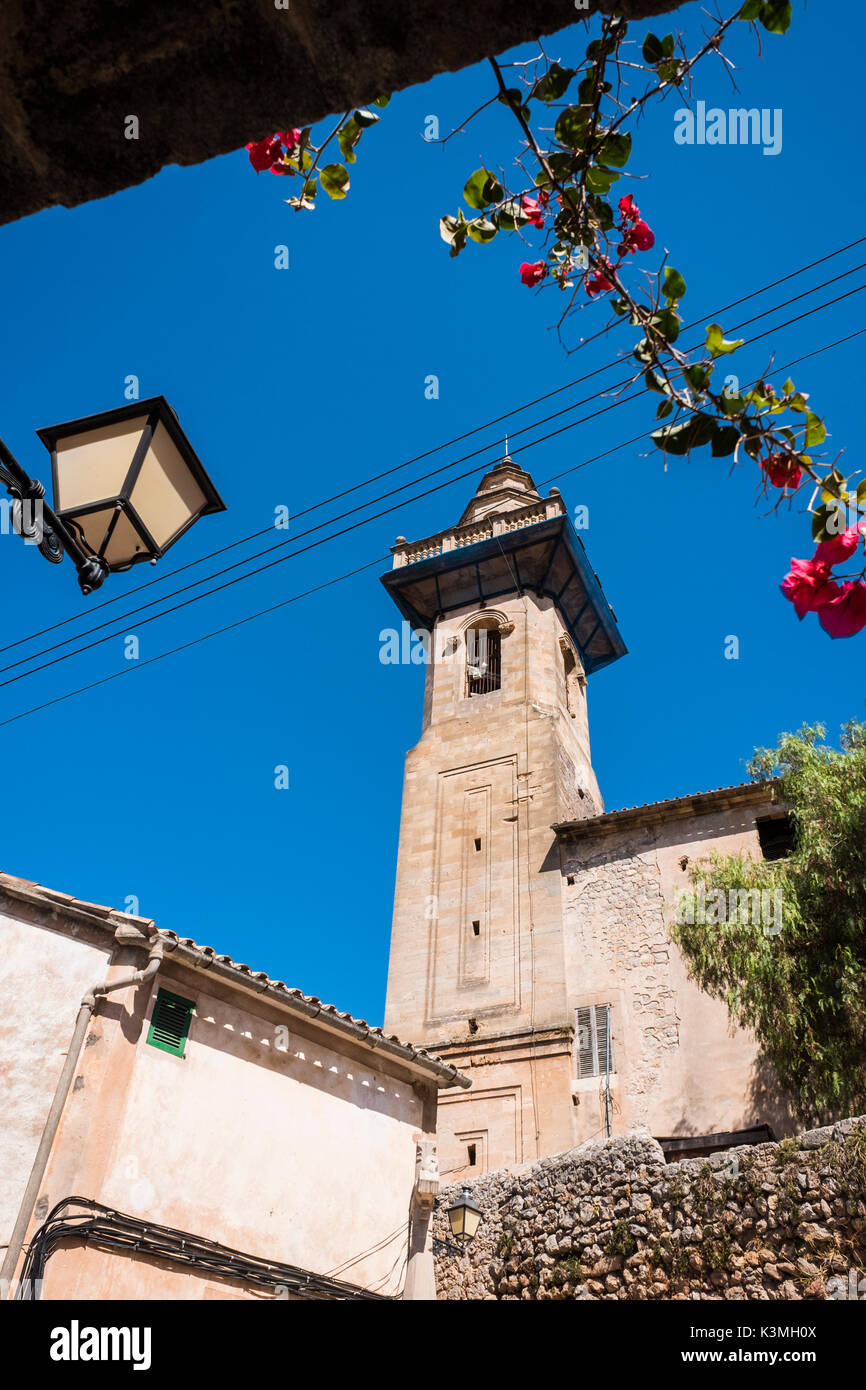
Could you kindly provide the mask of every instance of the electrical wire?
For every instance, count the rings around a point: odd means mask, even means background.
[[[469,470],[431,488],[426,489],[412,497],[393,504],[379,512],[358,521],[351,525],[285,555],[280,556],[266,564],[205,591],[183,602],[139,620],[135,625],[140,628],[231,587],[235,584],[256,576],[286,561],[328,542],[339,538],[401,508],[409,505],[466,478],[474,475],[479,470],[477,465]],[[199,584],[222,576],[253,560],[273,553],[275,549],[291,544],[354,514],[351,510],[330,519],[288,541],[281,542],[276,546],[272,546],[207,577],[150,603],[122,614],[119,619],[111,619],[70,639],[66,639],[59,645],[66,645],[68,641],[77,641],[117,621],[127,622],[149,607],[187,592]],[[630,402],[643,397],[644,393],[642,389],[628,396],[618,398],[609,404],[549,433],[513,449],[511,453],[521,453],[551,439],[588,421],[610,412]],[[123,635],[122,631],[115,631],[64,654],[55,656],[50,660],[0,682],[0,689],[35,674]],[[811,315],[822,311],[866,289],[865,283],[830,301],[825,302],[782,324],[774,326],[748,340],[745,345],[751,346],[762,338],[778,332],[794,323],[798,323]],[[0,670],[0,675],[56,650],[54,646],[19,660]],[[418,479],[409,484],[373,499],[361,505],[366,507],[391,497],[422,479]],[[609,389],[617,389],[633,380],[631,376]],[[738,325],[728,331],[735,331],[757,320],[753,319],[744,324]],[[438,473],[455,465],[452,463],[434,471]],[[528,430],[546,422],[543,420],[526,427]],[[755,318],[759,319],[776,310],[769,310]],[[777,307],[782,308],[796,301],[792,300]]]
[[[201,636],[183,643],[176,647],[56,697],[0,721],[1,728],[120,678],[217,637],[290,605],[387,561],[388,556],[381,556],[374,560],[305,591]],[[579,464],[551,476],[545,484],[577,471],[600,459],[647,437],[643,430],[639,435],[622,442]],[[775,368],[776,372],[787,371],[805,361],[841,345],[865,333],[866,329],[862,329]],[[636,399],[644,393],[640,392],[630,399]],[[563,433],[570,425],[555,433]]]
[[[582,383],[619,364],[622,358],[616,358],[600,367],[513,409],[489,421],[428,450],[365,480],[329,498],[324,499],[297,513],[296,518],[308,514],[397,472],[408,466],[454,445],[484,430],[502,422],[534,406]],[[866,240],[866,236],[853,240],[845,246],[838,248],[768,284],[715,310],[710,314],[699,315],[699,318],[716,317],[773,289],[844,253]],[[273,525],[264,528],[194,560],[184,565],[160,575],[140,586],[138,593],[142,591],[188,570],[198,565],[269,533],[273,530]],[[80,612],[36,632],[0,648],[0,654],[46,634],[92,613],[96,610],[110,606],[122,600],[122,595],[102,601],[90,607],[87,615]],[[806,297],[823,286],[818,286],[795,298]],[[517,431],[510,432],[515,436],[535,426],[531,425]],[[462,460],[457,460],[444,467],[454,466]],[[579,402],[568,408],[575,408],[585,402]],[[483,452],[486,445],[473,452]],[[693,324],[682,331],[689,331]],[[465,458],[474,456],[470,453]],[[854,273],[848,271],[843,274]],[[834,282],[829,280],[826,284]],[[844,278],[841,276],[834,279]],[[414,485],[411,483],[404,486]],[[795,302],[791,300],[786,303]]]

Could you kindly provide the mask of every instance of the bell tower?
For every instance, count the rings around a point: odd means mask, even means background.
[[[590,756],[586,687],[589,675],[626,653],[616,622],[556,488],[542,498],[529,474],[507,457],[485,475],[456,527],[415,543],[398,540],[384,585],[413,629],[429,634],[422,736],[406,758],[385,1027],[449,1059],[474,1078],[471,1090],[440,1097],[440,1165],[444,1175],[479,1172],[567,1148],[574,1142],[571,1097],[574,1027],[566,1006],[562,879],[553,824],[599,814],[603,808]]]

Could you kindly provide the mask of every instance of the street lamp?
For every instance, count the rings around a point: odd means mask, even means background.
[[[165,397],[158,396],[112,410],[36,431],[52,457],[54,511],[44,503],[44,485],[30,478],[0,440],[0,480],[12,497],[15,529],[53,563],[59,563],[66,552],[76,566],[80,586],[85,596],[101,585],[108,573],[124,571],[143,561],[156,562],[200,517],[226,508]],[[39,523],[25,516],[25,504],[42,512]]]
[[[472,1201],[469,1187],[464,1187],[462,1197],[456,1204],[449,1208],[447,1212],[453,1237],[464,1247],[474,1238],[481,1220],[482,1210]]]

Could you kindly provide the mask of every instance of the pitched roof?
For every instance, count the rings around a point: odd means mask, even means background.
[[[132,915],[107,906],[91,903],[0,871],[0,894],[52,910],[58,915],[100,926],[113,934],[119,926],[138,928],[145,937],[156,935],[163,940],[167,954],[193,969],[207,970],[228,982],[258,995],[267,995],[270,1000],[323,1027],[435,1078],[440,1088],[452,1086],[467,1088],[472,1084],[469,1078],[434,1054],[405,1042],[354,1016],[269,976],[265,971],[256,971],[209,946],[201,946],[190,937],[180,937],[173,931],[156,928],[152,920]]]

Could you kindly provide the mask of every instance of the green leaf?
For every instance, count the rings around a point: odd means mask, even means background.
[[[553,62],[547,72],[535,82],[530,94],[531,97],[537,97],[547,103],[558,101],[563,96],[575,74],[575,70],[562,67],[558,62]]]
[[[380,108],[384,108],[387,107],[391,99],[391,95],[383,95],[374,99],[372,104]]]
[[[857,486],[856,495],[858,503],[859,504],[866,502],[866,479]]]
[[[500,209],[498,215],[500,228],[509,232],[527,224],[528,218],[521,208],[518,200],[508,200]]]
[[[674,406],[673,401],[668,399],[659,403],[656,413],[656,419],[664,419],[672,413]]]
[[[763,0],[746,0],[737,16],[740,20],[751,21],[758,19],[763,5]]]
[[[373,112],[363,108],[355,110],[353,119],[364,129],[378,122],[381,118]]]
[[[325,191],[332,199],[337,200],[344,198],[350,186],[350,178],[347,170],[341,163],[330,163],[320,170],[320,184]]]
[[[637,343],[633,350],[633,354],[637,361],[645,364],[650,363],[653,359],[653,353],[646,338],[644,338]]]
[[[349,163],[356,162],[356,157],[354,150],[362,135],[362,128],[352,116],[338,132],[338,143],[344,159]]]
[[[603,194],[609,192],[613,183],[619,179],[620,174],[593,165],[587,172],[586,182],[589,190],[594,193]]]
[[[809,411],[806,415],[805,447],[810,448],[822,444],[826,438],[826,429],[821,419],[814,413]]]
[[[650,32],[647,35],[643,45],[643,56],[644,60],[647,64],[654,65],[659,62],[666,56],[663,47],[662,42],[654,33]]]
[[[561,112],[556,122],[554,134],[557,141],[571,150],[581,149],[586,138],[587,126],[587,120],[586,113],[578,106],[571,105]]]
[[[467,229],[469,237],[479,244],[483,244],[493,240],[497,233],[498,229],[496,222],[483,218],[477,218],[467,223]]]
[[[691,387],[696,391],[703,391],[706,387],[710,378],[712,370],[712,366],[701,364],[694,364],[684,368],[684,374]]]
[[[711,324],[708,328],[706,338],[706,346],[713,357],[731,353],[744,344],[745,340],[724,340],[723,331],[719,324]]]
[[[783,34],[787,32],[792,19],[792,5],[791,0],[764,0],[760,13],[760,21],[764,28],[772,33]]]
[[[723,392],[721,396],[721,407],[723,412],[726,416],[733,417],[740,415],[746,407],[747,403],[745,399],[739,395],[733,396]]]
[[[678,85],[681,79],[681,64],[679,59],[674,58],[670,58],[659,64],[657,68],[657,74],[662,82],[677,84]]]
[[[712,445],[711,452],[713,457],[722,457],[732,455],[740,435],[739,430],[730,424],[722,426],[717,426],[712,438]]]
[[[668,307],[653,315],[649,321],[653,328],[669,343],[673,343],[677,340],[680,330],[680,320],[672,308]]]
[[[614,133],[607,138],[601,147],[598,158],[603,164],[621,168],[626,164],[631,154],[632,146],[632,138],[630,134]]]
[[[495,176],[482,167],[474,172],[464,186],[463,195],[468,205],[474,209],[481,210],[492,204],[501,200],[503,196],[503,191]]]
[[[521,113],[527,121],[530,119],[531,113],[526,105],[524,105],[524,96],[532,94],[526,94],[517,88],[510,88],[505,91],[500,93],[497,98],[501,103],[513,110]]]
[[[788,378],[783,385],[783,392],[785,396],[793,395],[795,389],[794,384],[792,379]]]
[[[670,389],[662,376],[653,369],[649,369],[645,374],[644,379],[648,389],[659,394],[670,395]]]
[[[710,441],[714,436],[716,429],[715,421],[709,415],[697,414],[673,425],[665,426],[652,433],[651,437],[658,447],[667,453],[683,456],[693,448],[700,447]]]
[[[666,267],[661,291],[666,299],[677,301],[686,294],[686,283],[680,273],[671,267]]]

